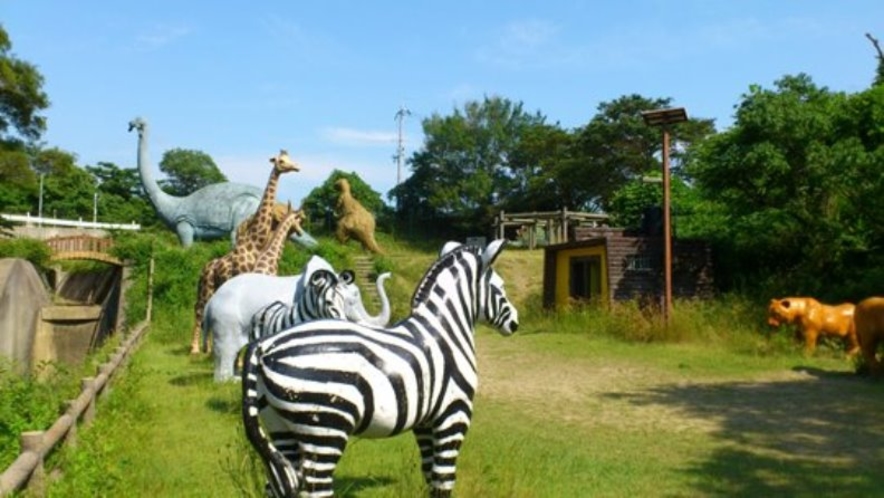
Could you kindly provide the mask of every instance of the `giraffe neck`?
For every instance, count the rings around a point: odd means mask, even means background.
[[[278,264],[283,250],[284,244],[292,227],[300,218],[296,215],[289,215],[280,224],[258,258],[255,268],[255,273],[276,274],[278,270]]]
[[[257,247],[261,247],[265,245],[272,232],[273,211],[280,172],[276,166],[271,171],[261,202],[254,216],[250,227],[247,236]]]

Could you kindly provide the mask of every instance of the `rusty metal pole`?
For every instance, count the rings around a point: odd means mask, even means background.
[[[670,140],[668,126],[662,126],[663,139],[662,164],[663,186],[663,205],[664,257],[664,307],[663,311],[665,323],[669,324],[672,311],[672,255],[671,232],[670,197],[669,144]]]

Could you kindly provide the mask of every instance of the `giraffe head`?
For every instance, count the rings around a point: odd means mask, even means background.
[[[288,203],[278,202],[274,204],[271,214],[274,228],[279,226],[282,223],[292,210],[290,200]],[[293,212],[302,218],[301,222],[305,216],[303,208]]]
[[[291,160],[286,150],[280,150],[279,154],[270,158],[270,161],[274,166],[277,173],[282,173],[294,171],[300,171],[300,167],[295,162]]]
[[[303,232],[300,223],[303,218],[303,210],[292,210],[290,201],[287,205],[287,209],[281,224],[289,224],[288,234],[295,233],[302,236]]]

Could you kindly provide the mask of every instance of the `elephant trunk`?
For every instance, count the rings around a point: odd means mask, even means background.
[[[388,271],[378,276],[376,283],[376,287],[381,301],[381,310],[379,314],[375,316],[369,315],[363,304],[361,299],[356,299],[353,305],[352,311],[354,314],[353,318],[357,321],[366,325],[377,327],[384,327],[389,323],[391,312],[389,300],[384,287],[384,281],[392,275]]]

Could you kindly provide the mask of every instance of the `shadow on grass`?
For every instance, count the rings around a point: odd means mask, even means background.
[[[386,477],[335,477],[335,495],[344,498],[356,498],[361,495],[361,492],[371,488],[389,486],[395,482],[392,478]]]
[[[169,384],[176,386],[191,386],[205,384],[212,381],[213,373],[209,371],[204,372],[192,372],[179,375],[170,379]]]
[[[797,366],[794,370],[806,373],[806,378],[768,382],[735,382],[715,384],[668,385],[633,394],[612,393],[606,396],[626,400],[637,405],[662,405],[677,409],[687,417],[718,421],[712,436],[723,442],[705,459],[696,461],[683,468],[700,495],[708,496],[874,496],[884,489],[884,474],[881,469],[884,446],[884,383],[876,383],[854,375]]]
[[[221,414],[229,414],[238,413],[242,407],[242,403],[239,398],[235,399],[227,398],[219,396],[212,396],[206,402],[206,407],[212,411]]]
[[[192,355],[190,351],[190,345],[176,345],[170,347],[165,350],[171,356],[189,357],[193,356],[194,360],[198,359],[201,355]]]

